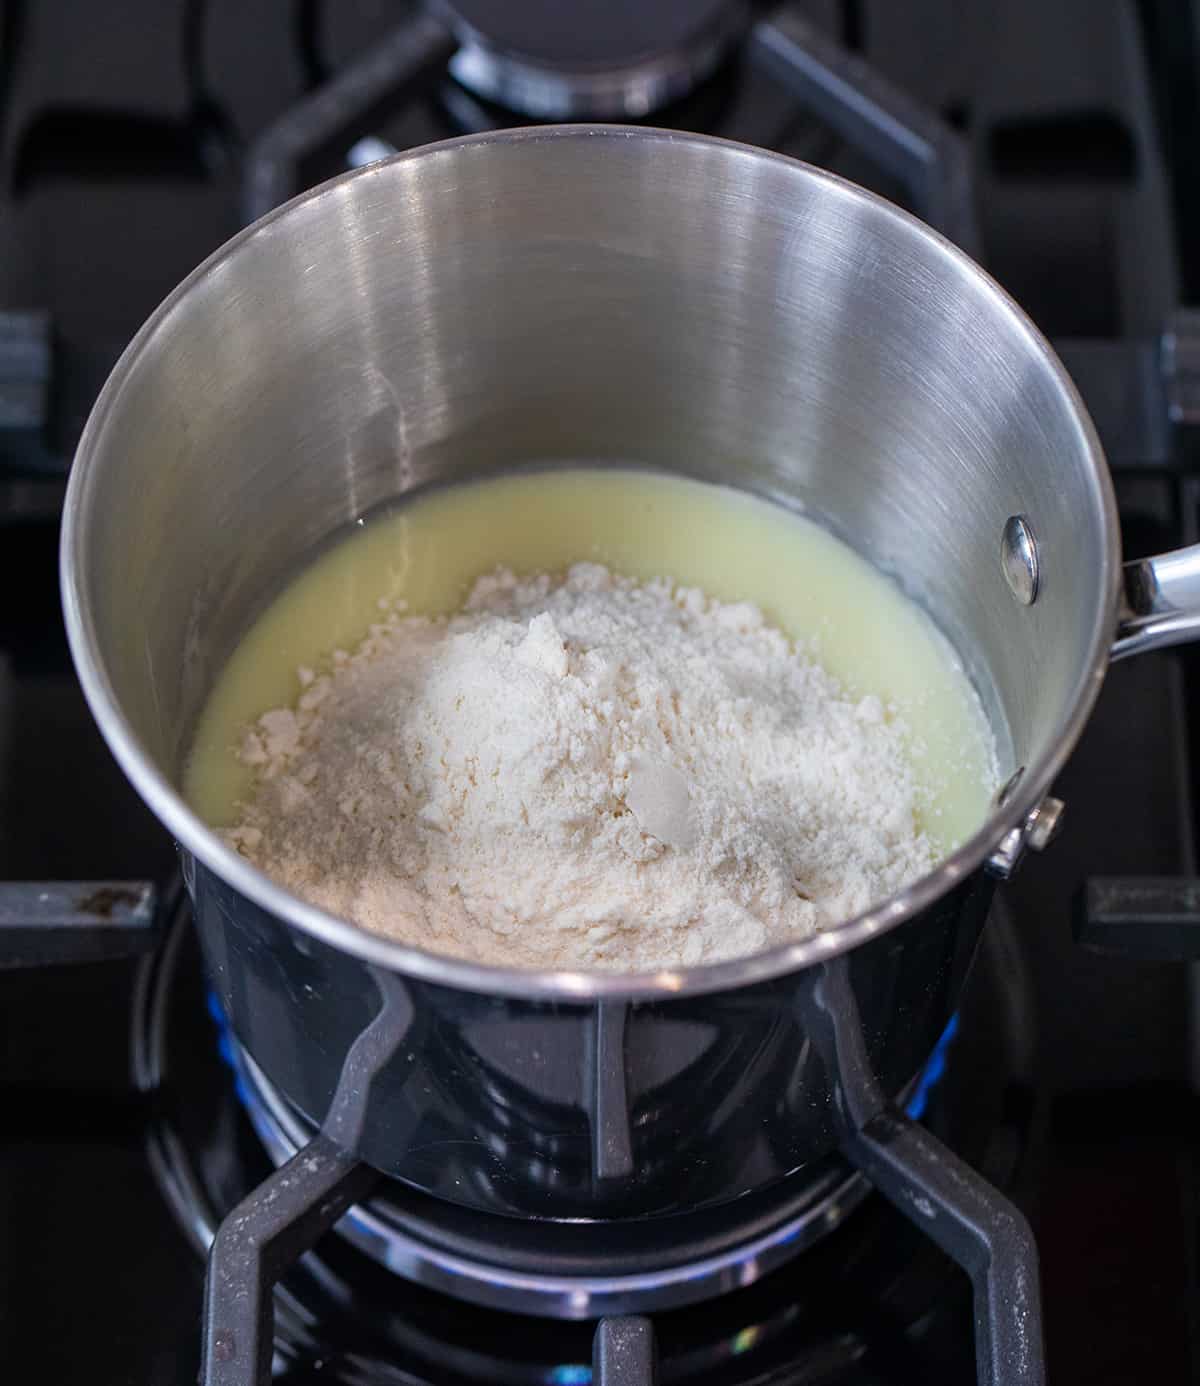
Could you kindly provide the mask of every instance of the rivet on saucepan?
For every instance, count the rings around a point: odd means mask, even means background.
[[[1061,827],[1065,811],[1065,804],[1060,800],[1048,795],[1026,820],[1025,833],[1025,840],[1028,846],[1037,851],[1043,851],[1057,835]]]
[[[1030,605],[1037,599],[1039,584],[1039,562],[1034,534],[1026,518],[1020,515],[1013,515],[1007,521],[1003,530],[1001,544],[1001,559],[1003,572],[1011,591],[1018,601],[1025,605]]]
[[[1025,766],[1020,766],[1016,770],[999,790],[996,797],[997,806],[1002,807],[1008,800],[1019,783],[1025,772]]]

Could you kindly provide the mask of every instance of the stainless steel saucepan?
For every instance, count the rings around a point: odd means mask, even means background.
[[[882,1092],[897,1099],[921,1068],[952,1010],[986,913],[992,877],[1049,836],[1056,807],[1045,798],[1089,714],[1110,658],[1190,636],[1200,622],[1200,559],[1190,550],[1123,569],[1110,479],[1092,425],[1060,363],[1024,315],[976,265],[916,220],[836,177],[757,149],[649,129],[566,127],[504,132],[432,146],[332,181],[242,232],[191,275],[142,328],[101,393],[78,450],[65,513],[61,575],[71,645],[86,695],[110,747],[146,801],[178,840],[208,968],[254,1078],[296,1140],[327,1120],[343,1069],[374,1055],[340,1139],[435,1206],[610,1223],[715,1209],[814,1177],[841,1137],[829,1057],[814,1031],[820,979],[842,976]],[[979,832],[928,876],[836,931],[733,962],[632,976],[477,967],[373,936],[286,893],[230,850],[190,811],[177,786],[199,709],[248,621],[315,547],[379,503],[429,483],[561,459],[634,461],[744,488],[820,516],[925,604],[961,651],[1003,738],[1008,788]]]

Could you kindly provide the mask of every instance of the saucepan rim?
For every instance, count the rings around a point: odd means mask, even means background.
[[[1023,825],[1044,798],[1086,724],[1107,669],[1117,616],[1121,564],[1119,526],[1111,481],[1095,428],[1066,370],[1025,313],[997,283],[957,247],[906,211],[838,176],[777,153],[713,137],[652,128],[611,125],[561,125],[488,132],[427,145],[338,176],[298,196],[234,236],[196,268],[154,311],[123,353],[99,395],[78,445],[65,499],[60,554],[60,576],[68,641],[83,691],[106,742],[141,797],[184,850],[255,905],[323,943],[368,963],[418,979],[476,993],[564,1002],[603,998],[660,999],[735,989],[781,977],[846,953],[914,918],[981,867],[1008,831]],[[720,148],[739,156],[786,166],[793,176],[816,180],[843,196],[868,202],[930,242],[980,281],[998,301],[1066,399],[1090,467],[1091,501],[1103,527],[1094,619],[1064,725],[1042,755],[1027,766],[1017,786],[977,832],[929,873],[898,893],[829,931],[729,961],[636,973],[506,968],[438,954],[376,935],[291,894],[221,841],[190,807],[142,747],[115,696],[96,637],[91,598],[84,585],[91,495],[100,481],[93,466],[126,381],[150,341],[185,303],[195,286],[273,224],[301,207],[330,200],[351,180],[387,177],[396,166],[476,146],[565,140],[635,140]]]

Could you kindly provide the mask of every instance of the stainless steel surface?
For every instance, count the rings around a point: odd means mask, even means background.
[[[996,801],[998,805],[1002,806],[1008,802],[1021,780],[1025,772],[1025,766],[1018,766],[1000,788],[996,796]]]
[[[994,849],[985,860],[985,868],[990,875],[999,880],[1008,880],[1017,868],[1024,855],[1026,845],[1024,827],[1018,826],[1006,832]]]
[[[1036,542],[1031,528],[1024,516],[1015,515],[1006,520],[1001,540],[1001,563],[1006,580],[1014,596],[1024,605],[1032,605],[1038,594],[1040,571]]]
[[[1181,550],[1127,563],[1123,569],[1124,593],[1112,654],[1114,659],[1192,640],[1200,631],[1200,545],[1193,545]]]
[[[246,1051],[310,1123],[324,1122],[348,1057],[400,985],[414,1022],[380,1069],[353,1145],[374,1166],[439,1198],[507,1213],[631,1219],[720,1204],[817,1165],[839,1141],[834,1093],[797,1002],[814,965],[851,951],[850,982],[883,1090],[894,1097],[922,1066],[955,1004],[991,895],[980,866],[1016,833],[1018,847],[1085,721],[1107,665],[1121,578],[1112,494],[1094,433],[1062,368],[1019,310],[959,251],[910,217],[834,177],[771,154],[691,135],[640,129],[569,127],[499,133],[433,147],[343,176],[236,237],[172,295],[134,341],[103,391],[80,445],[64,513],[63,586],[68,630],[84,690],[117,759],[178,840],[212,981]],[[186,806],[177,787],[196,717],[224,661],[251,618],[316,547],[376,505],[423,485],[563,459],[628,460],[741,487],[819,516],[930,608],[961,653],[1000,735],[1001,771],[1027,770],[981,830],[924,879],[832,932],[733,962],[632,976],[492,968],[435,955],[369,934],[287,894],[226,847]],[[1028,516],[1042,552],[1041,592],[1035,606],[1016,604],[996,557],[997,535],[1015,514]],[[599,1004],[617,999],[624,1036],[596,1044]]]
[[[1007,880],[1012,876],[1022,860],[1027,849],[1042,851],[1052,842],[1061,827],[1066,807],[1062,800],[1048,795],[1040,804],[1030,811],[1023,823],[1007,832],[986,860],[985,867],[989,874],[998,880]],[[1010,785],[1021,777],[1019,770],[1000,793],[999,801],[1004,803]]]
[[[1040,802],[1083,722],[1106,665],[1119,573],[1112,495],[1091,428],[1063,371],[1019,310],[964,256],[897,209],[830,176],[776,156],[695,136],[611,127],[566,127],[494,134],[433,147],[338,178],[237,237],[171,296],[130,347],[104,390],[81,443],[64,517],[63,586],[68,627],[86,694],[120,762],[184,846],[258,904],[363,959],[482,991],[551,996],[678,994],[775,976],[860,943],[940,897]],[[817,513],[928,606],[960,650],[1003,737],[1002,759],[1029,767],[1015,794],[938,872],[836,932],[736,963],[628,977],[481,968],[373,937],[287,895],[220,842],[189,809],[175,788],[199,708],[246,622],[311,549],[376,504],[417,486],[530,462],[604,457],[630,459],[739,486]],[[1011,513],[1027,514],[1051,563],[1036,607],[1017,607],[994,560],[996,536]]]

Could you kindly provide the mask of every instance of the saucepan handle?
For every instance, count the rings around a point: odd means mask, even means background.
[[[1112,654],[1114,660],[1153,649],[1200,638],[1200,543],[1160,555],[1126,563],[1123,570],[1123,594]]]

